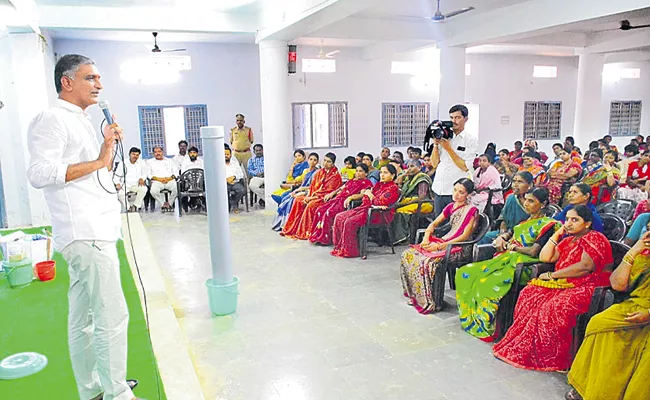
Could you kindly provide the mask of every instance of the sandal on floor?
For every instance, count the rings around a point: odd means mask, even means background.
[[[565,395],[565,399],[568,400],[583,400],[583,397],[574,389],[570,389]]]

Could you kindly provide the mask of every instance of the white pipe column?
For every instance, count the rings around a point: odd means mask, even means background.
[[[586,145],[585,138],[600,138],[606,133],[600,123],[602,119],[598,117],[598,111],[601,110],[602,90],[602,74],[604,63],[604,54],[588,54],[579,55],[578,77],[576,107],[573,135],[577,146]]]
[[[203,146],[205,179],[206,198],[208,213],[208,222],[210,249],[212,268],[212,276],[214,284],[223,285],[230,284],[233,280],[233,271],[230,239],[229,216],[227,186],[225,176],[224,135],[224,126],[208,126],[200,128]]]
[[[453,105],[465,103],[465,63],[466,61],[465,48],[457,47],[443,47],[440,47],[440,85],[438,109],[438,117],[442,120],[447,120],[449,115],[448,111]]]
[[[292,131],[292,119],[288,83],[288,50],[287,43],[282,41],[263,41],[259,43],[260,61],[262,127],[264,138],[265,176],[266,208],[275,209],[277,205],[271,198],[271,194],[281,183],[285,178],[292,159],[293,144]]]

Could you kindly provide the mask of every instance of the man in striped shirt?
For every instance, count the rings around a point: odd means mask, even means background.
[[[264,162],[263,147],[261,144],[257,144],[253,147],[254,157],[248,160],[247,169],[250,181],[249,182],[249,189],[258,196],[260,205],[265,207],[264,170]]]

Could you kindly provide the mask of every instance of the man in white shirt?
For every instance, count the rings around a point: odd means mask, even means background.
[[[191,169],[199,169],[203,170],[204,168],[203,160],[198,157],[198,148],[191,146],[188,151],[188,157],[182,162],[181,169],[181,174]]]
[[[68,341],[71,361],[79,395],[82,400],[95,399],[130,400],[135,399],[126,377],[128,312],[120,281],[120,271],[116,242],[120,237],[121,222],[120,209],[110,172],[114,157],[115,140],[122,140],[122,130],[116,123],[106,126],[103,131],[104,141],[100,144],[86,108],[97,103],[102,86],[99,73],[92,60],[81,55],[69,54],[60,58],[55,67],[54,80],[59,97],[55,106],[35,117],[28,130],[28,146],[31,158],[27,173],[28,180],[35,187],[43,190],[51,214],[55,248],[60,251],[67,262],[70,278],[69,294]]]
[[[245,194],[245,189],[242,181],[244,177],[243,171],[241,166],[238,162],[231,161],[232,155],[230,147],[226,144],[224,144],[225,164],[226,164],[225,173],[227,185],[229,204],[229,209],[233,211],[236,215],[240,212],[239,203]]]
[[[118,192],[118,198],[124,208],[128,208],[127,212],[137,212],[143,205],[143,200],[147,193],[147,188],[145,182],[147,175],[147,169],[145,163],[139,159],[141,153],[140,149],[136,147],[132,147],[129,152],[129,160],[124,164],[121,160],[116,168],[114,178],[115,185]],[[129,199],[127,193],[135,193],[135,199]]]
[[[560,159],[559,155],[560,151],[564,150],[563,145],[560,143],[554,143],[552,147],[555,157],[552,159],[549,157],[545,164],[547,170],[551,168],[557,162],[564,162]]]
[[[179,154],[175,155],[172,159],[173,161],[177,166],[179,171],[180,171],[183,163],[187,158],[188,142],[184,140],[182,140],[178,142]]]
[[[468,119],[468,108],[462,105],[455,105],[449,110],[450,118],[453,123],[453,128],[454,137],[448,140],[444,139],[435,139],[431,159],[432,165],[436,172],[432,185],[432,190],[434,194],[434,211],[436,216],[440,214],[446,205],[451,204],[454,183],[459,179],[464,178],[472,179],[470,169],[477,154],[479,140],[470,133],[465,131],[465,125]]]
[[[151,194],[158,203],[162,205],[161,209],[163,212],[171,210],[177,195],[177,189],[176,176],[179,170],[178,166],[170,159],[164,157],[163,147],[157,146],[154,149],[154,157],[148,161],[149,177],[151,180]],[[161,193],[162,190],[167,190],[171,193]]]

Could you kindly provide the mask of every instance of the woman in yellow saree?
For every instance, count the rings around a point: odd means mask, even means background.
[[[594,316],[588,324],[585,339],[578,352],[568,376],[568,381],[574,387],[566,395],[567,400],[633,400],[650,399],[650,386],[647,381],[650,376],[650,232],[646,232],[625,256],[610,278],[612,288],[620,292],[628,292],[627,299]]]

